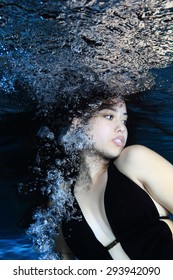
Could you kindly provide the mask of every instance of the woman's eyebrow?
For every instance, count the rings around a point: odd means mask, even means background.
[[[105,110],[110,110],[114,112],[117,112],[117,110],[114,106],[108,105],[102,105],[100,109],[100,111]],[[128,114],[129,113],[125,112],[122,114],[128,116]]]

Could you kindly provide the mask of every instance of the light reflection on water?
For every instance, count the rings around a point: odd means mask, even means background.
[[[8,239],[7,238],[1,239],[0,240],[0,260],[38,260],[39,258],[39,256],[35,251],[32,246],[31,242],[26,235],[22,235],[20,236],[12,237]]]

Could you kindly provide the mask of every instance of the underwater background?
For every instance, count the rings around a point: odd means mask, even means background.
[[[18,1],[0,1],[0,260],[20,259],[39,259],[39,254],[32,248],[32,242],[26,234],[26,230],[30,223],[33,210],[39,205],[44,204],[44,199],[39,190],[32,185],[34,179],[32,173],[37,147],[37,141],[36,136],[41,123],[35,117],[35,102],[39,103],[43,111],[47,112],[47,104],[55,98],[49,95],[49,91],[56,75],[57,63],[71,65],[77,56],[81,61],[94,68],[101,63],[98,56],[98,61],[92,60],[95,49],[100,56],[107,55],[106,51],[100,54],[98,48],[100,43],[99,38],[91,37],[91,26],[99,24],[99,18],[95,21],[94,14],[104,14],[111,7],[127,1],[39,1],[24,0]],[[123,74],[123,81],[133,79],[133,83],[129,85],[129,90],[135,88],[134,83],[136,75],[146,78],[146,72],[141,73],[142,66],[154,76],[154,83],[150,86],[149,79],[146,88],[139,83],[137,89],[141,88],[141,92],[132,96],[128,102],[129,118],[129,142],[145,145],[157,152],[173,164],[173,72],[172,53],[163,54],[162,58],[152,50],[147,48],[140,56],[133,57],[134,61],[143,58],[143,64],[133,66],[131,71],[135,77],[130,74],[128,78],[124,68],[120,74],[116,69],[118,75]],[[130,17],[130,9],[134,3],[145,3],[150,8],[144,13],[148,16],[151,7],[148,1],[129,1],[129,5],[126,15]],[[87,26],[86,33],[79,38],[73,28],[77,21],[79,28]],[[105,69],[109,68],[109,73],[105,72],[100,74],[104,79],[111,78],[110,74],[112,70],[108,64],[104,65]],[[162,44],[169,34],[165,27],[162,30]],[[32,184],[30,189],[20,192],[20,186]],[[144,55],[150,52],[150,63],[148,66]],[[113,29],[109,29],[110,34],[106,33],[111,43],[115,39],[111,39]],[[173,13],[173,9],[170,6],[168,15],[170,21]],[[130,51],[126,45],[125,55],[130,58]],[[146,35],[139,30],[138,37]],[[161,62],[154,64],[154,57]],[[168,47],[171,49],[171,38]],[[164,1],[150,1],[159,3]],[[118,27],[114,29],[119,33]],[[173,28],[170,22],[169,28]],[[136,71],[140,68],[140,74]],[[139,11],[138,5],[135,10]],[[164,19],[164,9],[162,15]],[[84,18],[83,26],[81,23]],[[104,50],[105,46],[100,47]],[[109,41],[106,46],[109,47]]]

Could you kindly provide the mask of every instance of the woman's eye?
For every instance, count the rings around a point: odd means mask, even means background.
[[[112,120],[114,116],[112,115],[105,115],[104,117],[109,120]]]
[[[125,125],[127,125],[127,120],[123,120],[122,123]]]

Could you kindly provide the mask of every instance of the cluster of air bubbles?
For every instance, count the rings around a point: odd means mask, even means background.
[[[0,56],[1,56],[5,53],[7,52],[7,47],[3,45],[0,43]]]
[[[12,79],[12,78],[8,73],[2,77],[0,81],[0,90],[2,90],[7,94],[13,92],[14,92],[15,88],[14,87],[14,79]]]
[[[66,153],[72,153],[77,151],[81,151],[86,148],[90,148],[88,147],[92,144],[90,144],[89,138],[86,132],[86,129],[87,125],[85,126],[80,126],[80,124],[77,128],[73,129],[73,125],[72,127],[61,139],[61,143],[65,149]]]
[[[35,221],[34,223],[30,225],[29,229],[27,230],[27,234],[32,237],[35,250],[39,252],[40,254],[40,258],[43,259],[61,259],[60,254],[56,254],[54,251],[54,238],[56,235],[56,229],[58,226],[58,220],[55,212],[50,209],[48,210],[38,209],[33,217]]]
[[[62,259],[61,253],[55,253],[55,240],[58,236],[60,224],[63,218],[69,220],[72,216],[74,211],[73,204],[74,201],[70,191],[65,188],[65,183],[60,173],[56,170],[48,171],[47,178],[48,183],[47,188],[41,190],[47,193],[49,197],[50,206],[45,209],[37,209],[33,217],[34,223],[30,225],[29,229],[27,230],[27,234],[32,237],[33,243],[35,250],[40,253],[40,259]]]
[[[39,130],[37,134],[38,137],[42,139],[46,139],[53,140],[55,139],[54,133],[46,126],[42,126]]]
[[[61,259],[63,258],[60,252],[58,253],[55,252],[55,241],[59,234],[60,225],[62,220],[70,220],[75,212],[74,203],[74,198],[71,192],[71,187],[74,182],[74,178],[70,177],[66,180],[59,167],[68,166],[68,160],[65,158],[55,160],[55,165],[47,169],[46,175],[44,181],[44,185],[40,188],[43,195],[48,197],[49,200],[48,205],[45,209],[41,208],[36,209],[33,217],[34,221],[27,230],[27,234],[31,237],[33,241],[33,245],[36,251],[40,253],[40,259]],[[45,138],[47,134],[43,133]],[[48,128],[45,132],[49,132]]]

